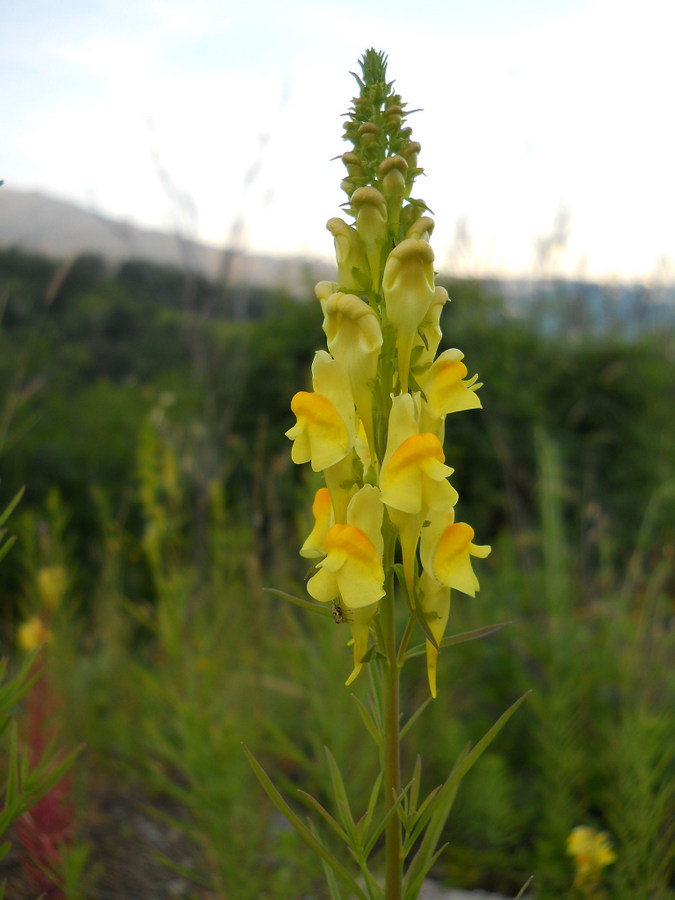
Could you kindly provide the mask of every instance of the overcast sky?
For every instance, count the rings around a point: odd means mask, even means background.
[[[330,159],[345,150],[341,118],[357,87],[349,74],[367,46],[387,52],[390,73],[409,108],[423,108],[410,119],[426,173],[416,192],[434,209],[437,225],[433,241],[439,266],[465,272],[531,274],[537,266],[536,243],[552,234],[556,221],[567,238],[563,250],[547,264],[560,272],[598,277],[651,277],[675,261],[675,132],[673,93],[675,85],[675,3],[668,0],[427,0],[418,4],[410,0],[249,0],[117,0],[4,0],[0,35],[0,177],[14,189],[38,189],[109,215],[223,244],[239,229],[239,246],[252,251],[330,255],[333,246],[324,221],[340,212],[342,164]]]

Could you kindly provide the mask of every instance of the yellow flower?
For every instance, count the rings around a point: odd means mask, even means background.
[[[370,185],[356,189],[351,197],[351,205],[356,221],[356,228],[359,237],[365,248],[370,270],[373,285],[379,285],[382,254],[387,241],[388,232],[387,223],[387,203],[380,191]]]
[[[324,539],[327,532],[333,523],[334,516],[332,503],[329,492],[326,488],[321,488],[316,492],[312,508],[315,521],[314,527],[301,548],[300,555],[306,558],[319,557],[325,555]]]
[[[396,328],[399,377],[402,392],[408,392],[408,377],[411,351],[420,325],[426,316],[435,294],[433,263],[434,255],[432,248],[426,241],[411,238],[403,241],[390,252],[385,265],[382,283],[388,321]]]
[[[442,286],[436,286],[433,298],[424,319],[418,329],[412,354],[415,368],[431,364],[434,359],[442,338],[442,332],[440,326],[440,319],[444,306],[449,300],[447,292]]]
[[[599,832],[595,829],[587,826],[576,826],[567,838],[567,854],[573,857],[576,869],[575,886],[581,888],[585,885],[597,884],[600,879],[603,868],[613,863],[616,859],[616,855],[606,832]]]
[[[430,433],[419,434],[420,395],[400,394],[393,398],[389,421],[387,448],[383,461],[380,482],[383,503],[388,506],[390,518],[399,533],[406,584],[411,607],[415,606],[414,577],[417,545],[422,525],[430,510],[452,508],[457,501],[459,495],[446,479],[454,470],[444,464],[443,448],[437,436]]]
[[[324,538],[325,558],[318,564],[316,573],[307,584],[308,593],[320,602],[334,602],[339,598],[339,604],[350,627],[354,641],[354,671],[350,677],[351,682],[360,670],[362,657],[367,648],[369,623],[377,611],[378,602],[384,594],[384,573],[382,564],[383,542],[381,531],[383,510],[379,489],[366,484],[352,498],[347,509],[347,524],[336,524],[329,528]]]
[[[22,649],[28,652],[42,645],[51,641],[52,633],[50,629],[46,627],[42,620],[38,615],[34,615],[19,627],[17,636],[18,642]]]
[[[471,556],[486,558],[492,550],[489,545],[477,545],[473,543],[474,531],[467,523],[454,523],[454,511],[442,511],[431,517],[428,526],[422,529],[420,548],[422,565],[439,583],[449,588],[454,588],[473,597],[480,586],[471,566]]]
[[[481,407],[481,402],[475,393],[481,386],[477,381],[477,374],[470,379],[466,379],[467,369],[462,361],[463,355],[458,349],[451,349],[443,352],[427,371],[417,377],[418,382],[426,396],[430,412],[436,418],[455,412]]]
[[[37,574],[37,582],[38,592],[43,608],[51,612],[58,608],[66,592],[68,580],[65,568],[61,565],[53,565],[40,568]]]
[[[299,392],[292,398],[291,407],[297,419],[296,425],[286,432],[286,436],[293,441],[292,458],[296,464],[310,462],[313,470],[318,472],[336,464],[347,456],[353,446],[356,429],[355,412],[348,374],[326,351],[317,351],[312,367],[314,392]]]
[[[415,398],[408,394],[401,394],[393,398],[390,414],[387,447],[382,468],[380,483],[382,491],[382,500],[387,506],[405,513],[425,513],[429,510],[444,509],[455,505],[459,496],[446,479],[454,470],[445,464],[443,448],[437,436],[429,433],[418,434],[419,395]]]
[[[327,222],[326,227],[333,235],[338,269],[338,283],[341,290],[348,291],[356,291],[360,293],[368,290],[371,284],[371,278],[369,266],[362,243],[361,243],[357,230],[338,217],[334,217]]]
[[[367,435],[372,457],[374,452],[372,405],[372,384],[376,376],[379,354],[382,343],[382,333],[378,317],[370,306],[356,295],[336,292],[321,303],[324,313],[323,329],[327,337],[328,349],[335,359],[339,361],[348,373],[353,397]]]

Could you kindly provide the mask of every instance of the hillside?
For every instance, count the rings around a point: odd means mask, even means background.
[[[267,288],[284,287],[292,293],[305,288],[308,282],[334,277],[334,268],[329,262],[293,257],[277,257],[253,255],[186,240],[177,235],[144,229],[124,221],[115,221],[71,203],[34,192],[20,192],[3,186],[0,192],[0,248],[16,248],[26,252],[54,258],[63,258],[88,253],[99,255],[112,265],[131,259],[141,259],[157,264],[181,265],[215,280],[225,279],[232,284],[244,283]]]

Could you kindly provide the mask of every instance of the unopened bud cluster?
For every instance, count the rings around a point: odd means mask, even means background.
[[[477,375],[468,379],[461,351],[452,348],[436,356],[441,341],[440,316],[448,297],[444,288],[435,285],[434,256],[430,241],[434,225],[424,201],[411,199],[420,145],[411,139],[403,101],[386,80],[386,57],[370,49],[361,61],[362,77],[356,76],[360,90],[347,117],[344,136],[354,147],[341,157],[348,173],[341,184],[349,199],[345,205],[351,221],[333,217],[326,225],[334,238],[338,280],[318,283],[315,292],[323,310],[327,350],[317,350],[312,367],[313,392],[297,392],[290,404],[298,422],[286,433],[293,442],[292,457],[295,463],[310,463],[314,471],[323,473],[325,484],[316,494],[313,506],[315,525],[300,554],[317,562],[307,590],[316,600],[333,604],[336,620],[349,623],[354,644],[354,667],[347,684],[360,672],[380,605],[387,592],[387,570],[394,562],[384,549],[388,541],[397,540],[403,567],[402,589],[411,612],[422,622],[427,639],[427,668],[431,692],[435,696],[438,649],[447,624],[452,587],[473,596],[479,585],[471,567],[471,556],[487,557],[490,547],[473,544],[473,528],[455,520],[454,508],[459,496],[448,480],[453,471],[445,462],[443,447],[446,416],[479,406]]]

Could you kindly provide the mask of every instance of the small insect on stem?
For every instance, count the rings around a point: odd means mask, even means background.
[[[331,601],[332,613],[335,624],[340,624],[345,621],[346,617],[341,607],[334,601]]]

